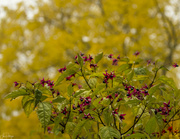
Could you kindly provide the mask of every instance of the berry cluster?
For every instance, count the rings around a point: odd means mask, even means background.
[[[63,71],[66,71],[66,66],[63,68],[58,69],[58,70],[61,74]]]
[[[69,79],[70,81],[72,77],[75,77],[75,74],[73,74],[67,77],[66,78],[67,82]]]
[[[74,103],[72,106],[73,110],[76,110],[78,107],[79,114],[83,113],[85,109],[85,106],[87,106],[91,104],[91,100],[90,96],[85,98],[80,96],[79,100],[81,101],[77,104],[77,107],[75,107]]]
[[[85,56],[84,53],[80,53],[80,55],[83,59],[84,65],[86,61],[87,63],[87,61],[90,62],[90,67],[90,68],[94,67],[92,68],[97,68],[97,64],[91,63],[91,61],[94,59],[90,54],[89,57]],[[75,56],[74,60],[75,59],[76,60],[75,63],[78,64],[80,63],[77,61],[78,56]]]
[[[168,103],[163,103],[164,105],[164,107],[160,107],[157,109],[155,109],[155,114],[159,113],[158,112],[162,115],[168,116],[169,114],[170,111],[171,113],[172,106],[170,109],[170,99]],[[164,123],[166,121],[164,118]]]
[[[136,88],[133,86],[129,85],[129,86],[125,84],[123,84],[125,88],[125,89],[127,92],[127,96],[128,98],[132,98],[132,95],[136,97],[137,99],[142,100],[145,98],[143,97],[149,95],[148,90],[146,89],[148,89],[147,85],[144,86],[140,89]]]
[[[48,85],[51,89],[54,85],[54,81],[48,80],[44,80],[44,77],[41,81],[40,79],[40,84],[42,84],[43,88],[45,84],[49,84]]]
[[[104,78],[103,83],[109,84],[108,83],[108,79],[114,80],[112,79],[115,77],[116,77],[114,72],[108,73],[106,70],[104,74],[103,72]]]
[[[72,65],[78,67],[77,72],[73,74],[69,72],[70,70],[65,67],[58,69],[61,74],[70,85],[68,89],[68,94],[62,95],[59,91],[55,91],[54,86],[54,81],[44,79],[40,80],[40,84],[41,84],[40,88],[36,88],[34,84],[33,85],[35,89],[39,89],[41,91],[42,86],[47,88],[53,94],[48,98],[53,98],[50,105],[53,110],[51,110],[50,120],[53,122],[58,115],[62,115],[67,120],[62,120],[59,124],[61,128],[62,134],[66,128],[66,124],[74,117],[73,121],[87,121],[81,119],[88,119],[94,122],[96,122],[102,126],[108,126],[109,122],[108,124],[105,119],[101,117],[106,115],[103,110],[107,110],[106,108],[108,105],[108,111],[107,115],[114,117],[113,118],[111,125],[113,125],[113,128],[120,132],[123,127],[123,123],[121,126],[121,121],[125,119],[126,114],[124,112],[120,113],[121,109],[120,107],[120,103],[116,103],[123,100],[122,106],[126,104],[129,99],[128,98],[135,100],[141,100],[139,104],[145,105],[140,115],[135,115],[135,119],[134,124],[127,130],[120,133],[128,135],[128,131],[132,130],[131,134],[134,133],[134,128],[137,122],[141,119],[143,114],[147,111],[147,108],[151,108],[150,105],[153,106],[153,104],[147,104],[149,97],[147,97],[149,94],[148,90],[155,84],[154,79],[149,86],[145,85],[140,87],[135,87],[136,83],[134,83],[130,84],[126,82],[125,78],[128,73],[123,72],[122,76],[124,76],[122,81],[114,80],[112,79],[118,78],[120,73],[112,70],[110,72],[106,70],[103,74],[97,76],[97,81],[102,82],[94,87],[91,86],[88,81],[91,78],[88,66],[90,66],[91,70],[96,73],[98,72],[97,59],[98,55],[95,59],[90,55],[87,56],[82,53],[78,54],[80,55],[75,56],[75,64]],[[175,133],[179,133],[178,129],[173,131],[173,126],[170,126],[172,118],[166,117],[171,114],[171,110],[173,107],[170,108],[170,101],[167,103],[163,103],[163,107],[160,107],[156,109],[152,108],[155,112],[155,114],[159,113],[159,114],[163,115],[164,124],[169,126],[165,131],[165,125],[161,132],[155,132],[148,135],[153,136],[160,136],[164,135],[167,131]],[[82,92],[87,88],[81,90],[82,85],[78,85],[71,80],[80,76],[84,78],[87,87],[89,87],[87,92],[90,90],[90,93]],[[118,63],[122,62],[120,55],[116,58],[113,57],[113,54],[108,54],[107,58],[112,61],[112,65],[118,65]],[[99,94],[98,85],[102,85],[107,87],[101,89],[103,90]],[[56,103],[59,103],[62,107],[60,111],[56,107]],[[47,129],[48,133],[52,133],[52,127],[48,126]],[[77,91],[83,91],[79,94],[74,94],[76,93],[75,89],[77,88],[81,89]],[[35,101],[39,103],[39,96],[37,94]],[[15,87],[22,84],[14,81]],[[137,51],[133,55],[138,56],[141,52]],[[151,60],[147,60],[147,68],[151,62]],[[124,96],[124,91],[127,97],[127,98],[123,99],[122,96]],[[173,67],[178,67],[177,63],[174,63]],[[120,120],[118,128],[116,125],[120,118]],[[111,80],[112,84],[108,84]],[[119,117],[117,122],[116,119],[117,117]],[[57,102],[59,100],[64,102]],[[80,62],[81,66],[78,66]],[[92,102],[93,100],[98,102]],[[103,57],[103,54],[100,56]],[[129,64],[127,61],[127,65]],[[148,81],[145,83],[149,83]],[[71,88],[71,84],[73,88]]]
[[[107,56],[109,57],[107,58],[112,59],[112,65],[118,65],[118,60],[120,60],[120,56],[119,54],[117,58],[113,58],[113,54],[111,54]]]

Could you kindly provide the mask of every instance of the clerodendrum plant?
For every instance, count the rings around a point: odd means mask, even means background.
[[[35,110],[44,130],[57,135],[67,133],[72,139],[81,138],[100,138],[104,139],[137,138],[159,138],[171,135],[172,136],[179,136],[179,130],[174,125],[180,117],[180,106],[179,102],[180,98],[179,92],[173,80],[165,76],[159,76],[158,72],[162,69],[165,70],[164,66],[158,66],[157,62],[150,64],[150,61],[143,66],[142,65],[143,61],[137,57],[135,61],[131,61],[127,58],[118,57],[114,58],[112,54],[106,56],[101,53],[96,55],[94,58],[90,55],[88,57],[81,53],[75,57],[75,62],[68,64],[66,67],[59,69],[60,75],[56,82],[43,79],[38,82],[32,83],[28,81],[25,83],[15,82],[15,85],[18,89],[8,94],[5,98],[12,100],[22,95],[22,106],[26,115],[28,116]],[[106,58],[107,60],[112,62],[111,68],[107,67],[110,70],[100,71],[99,63],[102,58]],[[68,89],[58,91],[58,86]],[[178,67],[176,63],[173,67]],[[140,53],[136,52],[136,56]]]

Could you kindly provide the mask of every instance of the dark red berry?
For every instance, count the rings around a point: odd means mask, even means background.
[[[84,53],[79,54],[82,56],[84,56]]]
[[[155,114],[157,114],[157,110],[155,110]]]

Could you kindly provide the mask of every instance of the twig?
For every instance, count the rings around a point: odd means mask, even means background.
[[[154,77],[150,85],[149,86],[150,89],[155,81],[156,75],[157,77],[157,72],[158,72],[160,68],[156,70]]]
[[[85,76],[82,70],[82,66],[81,69],[82,76],[84,79],[86,83],[92,92],[93,92],[93,91]]]
[[[147,104],[146,104],[141,114],[131,127],[129,129],[120,135],[123,135],[130,131],[136,124],[140,119],[144,113],[147,106]]]
[[[178,114],[180,112],[180,108],[179,110],[175,112],[173,116],[170,118],[166,124],[163,129],[168,125],[170,121],[173,121],[170,119],[173,119],[177,113]]]
[[[100,116],[100,113],[98,111],[98,116],[102,124],[105,126],[105,125]]]

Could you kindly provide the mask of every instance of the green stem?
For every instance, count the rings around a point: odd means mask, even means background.
[[[82,70],[82,66],[81,69],[82,76],[84,79],[86,83],[92,92],[93,92],[93,91],[85,76]]]

